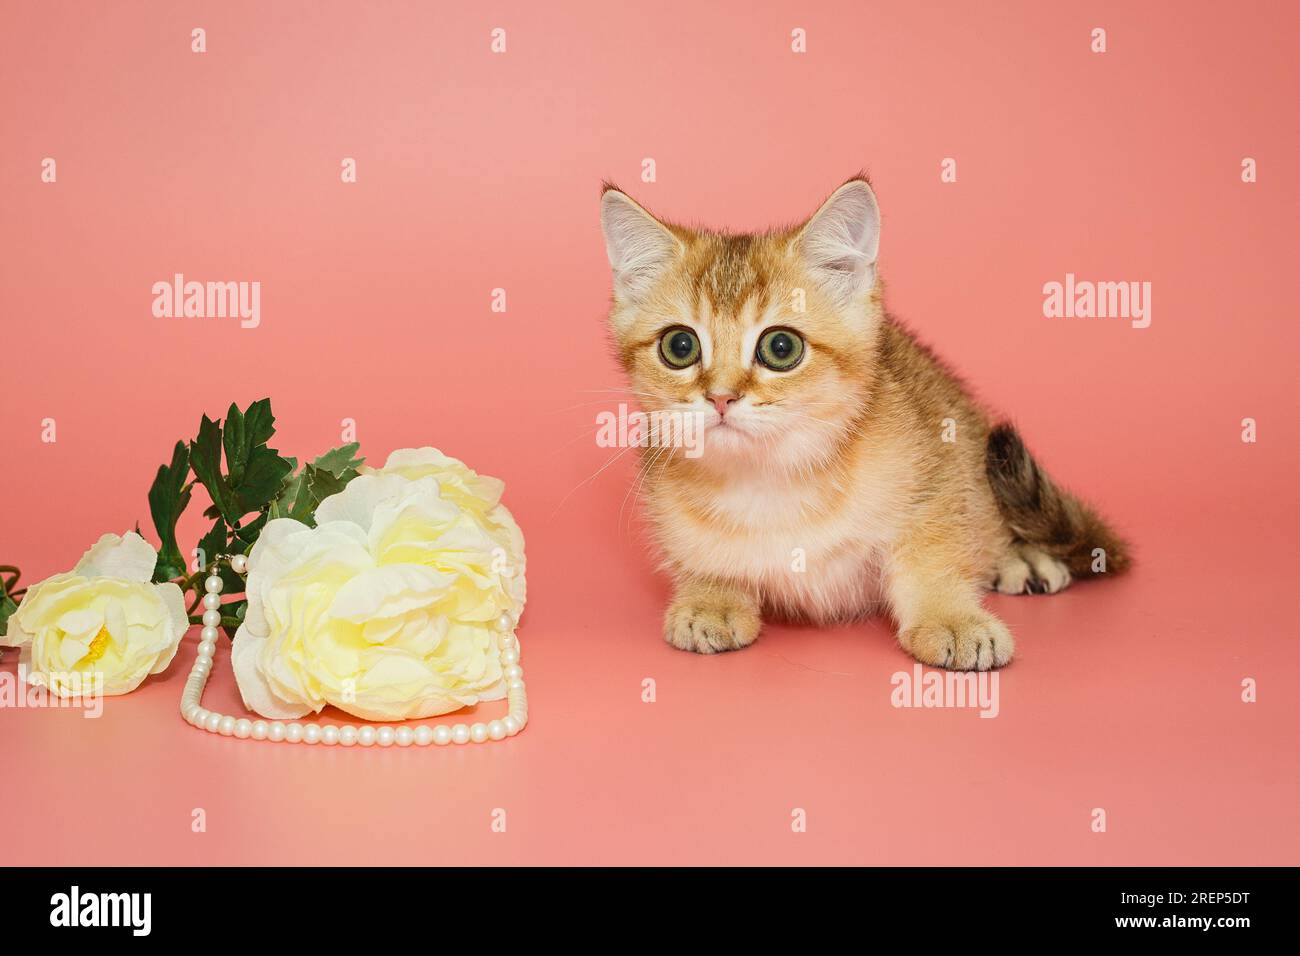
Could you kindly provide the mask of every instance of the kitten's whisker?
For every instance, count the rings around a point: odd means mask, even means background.
[[[654,393],[647,391],[639,390],[629,387],[623,387],[621,388],[581,389],[574,390],[580,394],[613,394],[636,395],[641,397],[654,398],[656,397]]]
[[[667,447],[668,453],[657,457],[651,464],[651,468],[660,461],[659,469],[652,480],[657,481],[664,474],[673,460],[672,447]],[[646,482],[643,478],[641,487],[637,491],[637,496],[633,501],[633,514],[629,516],[629,532],[631,529],[631,522],[633,519],[637,500],[644,489]]]
[[[593,481],[609,467],[636,446],[628,445],[621,449],[612,456],[595,472],[568,492],[557,505],[550,517],[554,518],[572,495],[585,485]]]
[[[665,445],[655,449],[654,453],[640,470],[639,474],[632,484],[621,505],[618,524],[619,533],[622,534],[622,515],[630,496],[632,500],[632,509],[629,513],[628,531],[631,532],[631,526],[635,516],[635,509],[641,488],[644,484],[646,478],[654,464],[667,452],[671,452],[671,446]]]
[[[607,404],[609,399],[603,398],[598,398],[590,401],[583,402],[573,405],[557,409],[549,410],[549,414],[571,411],[576,409],[589,407],[595,405]]]
[[[588,426],[577,435],[565,442],[552,448],[547,456],[548,458],[552,458],[560,452],[568,448],[578,441],[585,438],[592,438],[600,431],[603,426],[599,425]]]

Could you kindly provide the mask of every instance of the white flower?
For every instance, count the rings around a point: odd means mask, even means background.
[[[432,716],[505,696],[505,682],[499,658],[496,621],[504,612],[517,622],[525,599],[523,537],[509,512],[498,502],[504,485],[430,449],[395,451],[384,470],[369,469],[317,507],[315,529],[288,518],[267,522],[249,557],[246,617],[235,638],[231,657],[242,698],[249,709],[271,719],[293,719],[332,705],[364,719],[399,720]]]
[[[102,674],[104,695],[130,693],[148,676],[167,669],[189,624],[181,590],[175,583],[151,584],[157,552],[133,531],[123,537],[105,533],[70,572],[57,574],[29,588],[17,611],[9,618],[7,635],[0,638],[0,643],[21,647],[20,666],[30,683],[45,685],[62,697],[81,692]]]

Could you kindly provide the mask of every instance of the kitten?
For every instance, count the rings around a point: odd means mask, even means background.
[[[982,592],[1055,593],[1097,566],[1116,573],[1129,565],[1127,546],[1090,509],[1052,483],[1009,424],[992,425],[953,374],[884,311],[877,265],[880,225],[877,201],[866,178],[854,178],[836,190],[804,225],[757,235],[731,235],[663,223],[611,184],[602,195],[602,225],[614,280],[610,321],[619,357],[647,412],[696,416],[703,426],[703,445],[694,456],[673,448],[646,448],[642,476],[647,513],[675,587],[664,625],[665,639],[678,648],[706,653],[744,648],[758,637],[764,615],[824,622],[843,621],[886,609],[894,616],[901,646],[922,663],[957,669],[990,669],[1011,661],[1015,643],[1007,628],[981,605]]]

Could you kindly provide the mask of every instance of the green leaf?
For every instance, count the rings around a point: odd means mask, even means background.
[[[304,466],[304,484],[307,486],[310,512],[304,522],[315,527],[315,512],[321,501],[330,496],[343,490],[347,482],[341,478],[334,475],[329,471],[311,464]]]
[[[243,413],[232,403],[224,426],[203,416],[197,439],[191,445],[191,460],[196,476],[208,491],[214,505],[206,513],[211,517],[221,516],[231,528],[245,515],[265,508],[280,490],[285,477],[292,472],[293,463],[265,444],[274,433],[274,419],[268,398],[253,402]],[[225,456],[226,474],[222,473],[222,452]]]
[[[245,578],[232,570],[228,564],[223,564],[218,572],[223,582],[223,595],[244,594],[246,584]],[[229,612],[230,608],[236,606],[230,602],[222,606],[223,615]]]
[[[245,551],[246,547],[254,543],[265,525],[269,516],[268,512],[263,512],[259,517],[236,531],[236,541],[231,544],[233,554],[235,549]]]
[[[204,562],[202,570],[207,570],[216,556],[221,554],[228,553],[228,531],[224,520],[218,518],[212,529],[198,541],[198,548],[201,552]]]
[[[305,464],[301,472],[290,476],[286,479],[279,494],[271,504],[268,513],[270,518],[290,518],[311,526],[315,525],[314,515],[317,507],[324,498],[341,491],[356,474],[350,453],[345,460],[341,458],[331,463],[342,473],[336,476],[329,468],[320,467],[314,463]]]
[[[222,474],[222,426],[203,415],[198,436],[190,445],[190,462],[196,476],[208,492],[219,515],[223,516],[227,523],[232,523],[242,516],[238,513],[234,495],[230,488],[227,478]]]
[[[233,640],[236,631],[245,619],[247,608],[247,599],[242,599],[225,604],[222,609],[223,614],[222,625],[226,632],[228,637]],[[242,591],[243,585],[238,585]]]
[[[263,445],[251,449],[246,469],[241,482],[234,489],[240,515],[259,510],[268,505],[275,498],[292,467],[287,459],[281,457],[277,451]]]
[[[279,495],[268,506],[269,519],[274,520],[289,517],[289,513],[301,485],[301,475],[291,475],[286,480]]]
[[[224,426],[224,442],[227,472],[231,486],[237,487],[243,482],[253,449],[266,444],[274,434],[274,417],[271,411],[270,402],[268,398],[253,402],[245,412],[241,412],[233,402],[230,406]]]
[[[365,462],[364,458],[354,457],[361,445],[357,442],[353,442],[333,449],[316,458],[313,463],[316,467],[327,471],[336,478],[342,479],[345,483],[358,474],[357,468]]]
[[[4,636],[7,631],[7,621],[12,614],[17,611],[18,605],[9,594],[7,589],[5,580],[0,575],[0,636]]]
[[[160,465],[148,495],[151,514],[161,545],[153,576],[154,582],[163,582],[185,574],[185,561],[176,540],[176,523],[190,501],[191,491],[186,482],[190,466],[189,452],[184,442],[177,442],[170,465]]]

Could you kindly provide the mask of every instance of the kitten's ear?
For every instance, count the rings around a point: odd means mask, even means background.
[[[608,257],[613,274],[615,297],[624,301],[634,300],[649,290],[682,249],[682,244],[669,230],[642,207],[616,188],[607,187],[601,198],[601,221]]]
[[[880,228],[879,209],[874,195],[866,180],[854,179],[839,187],[822,205],[800,232],[797,246],[807,266],[840,305],[847,305],[871,289],[875,281]]]

